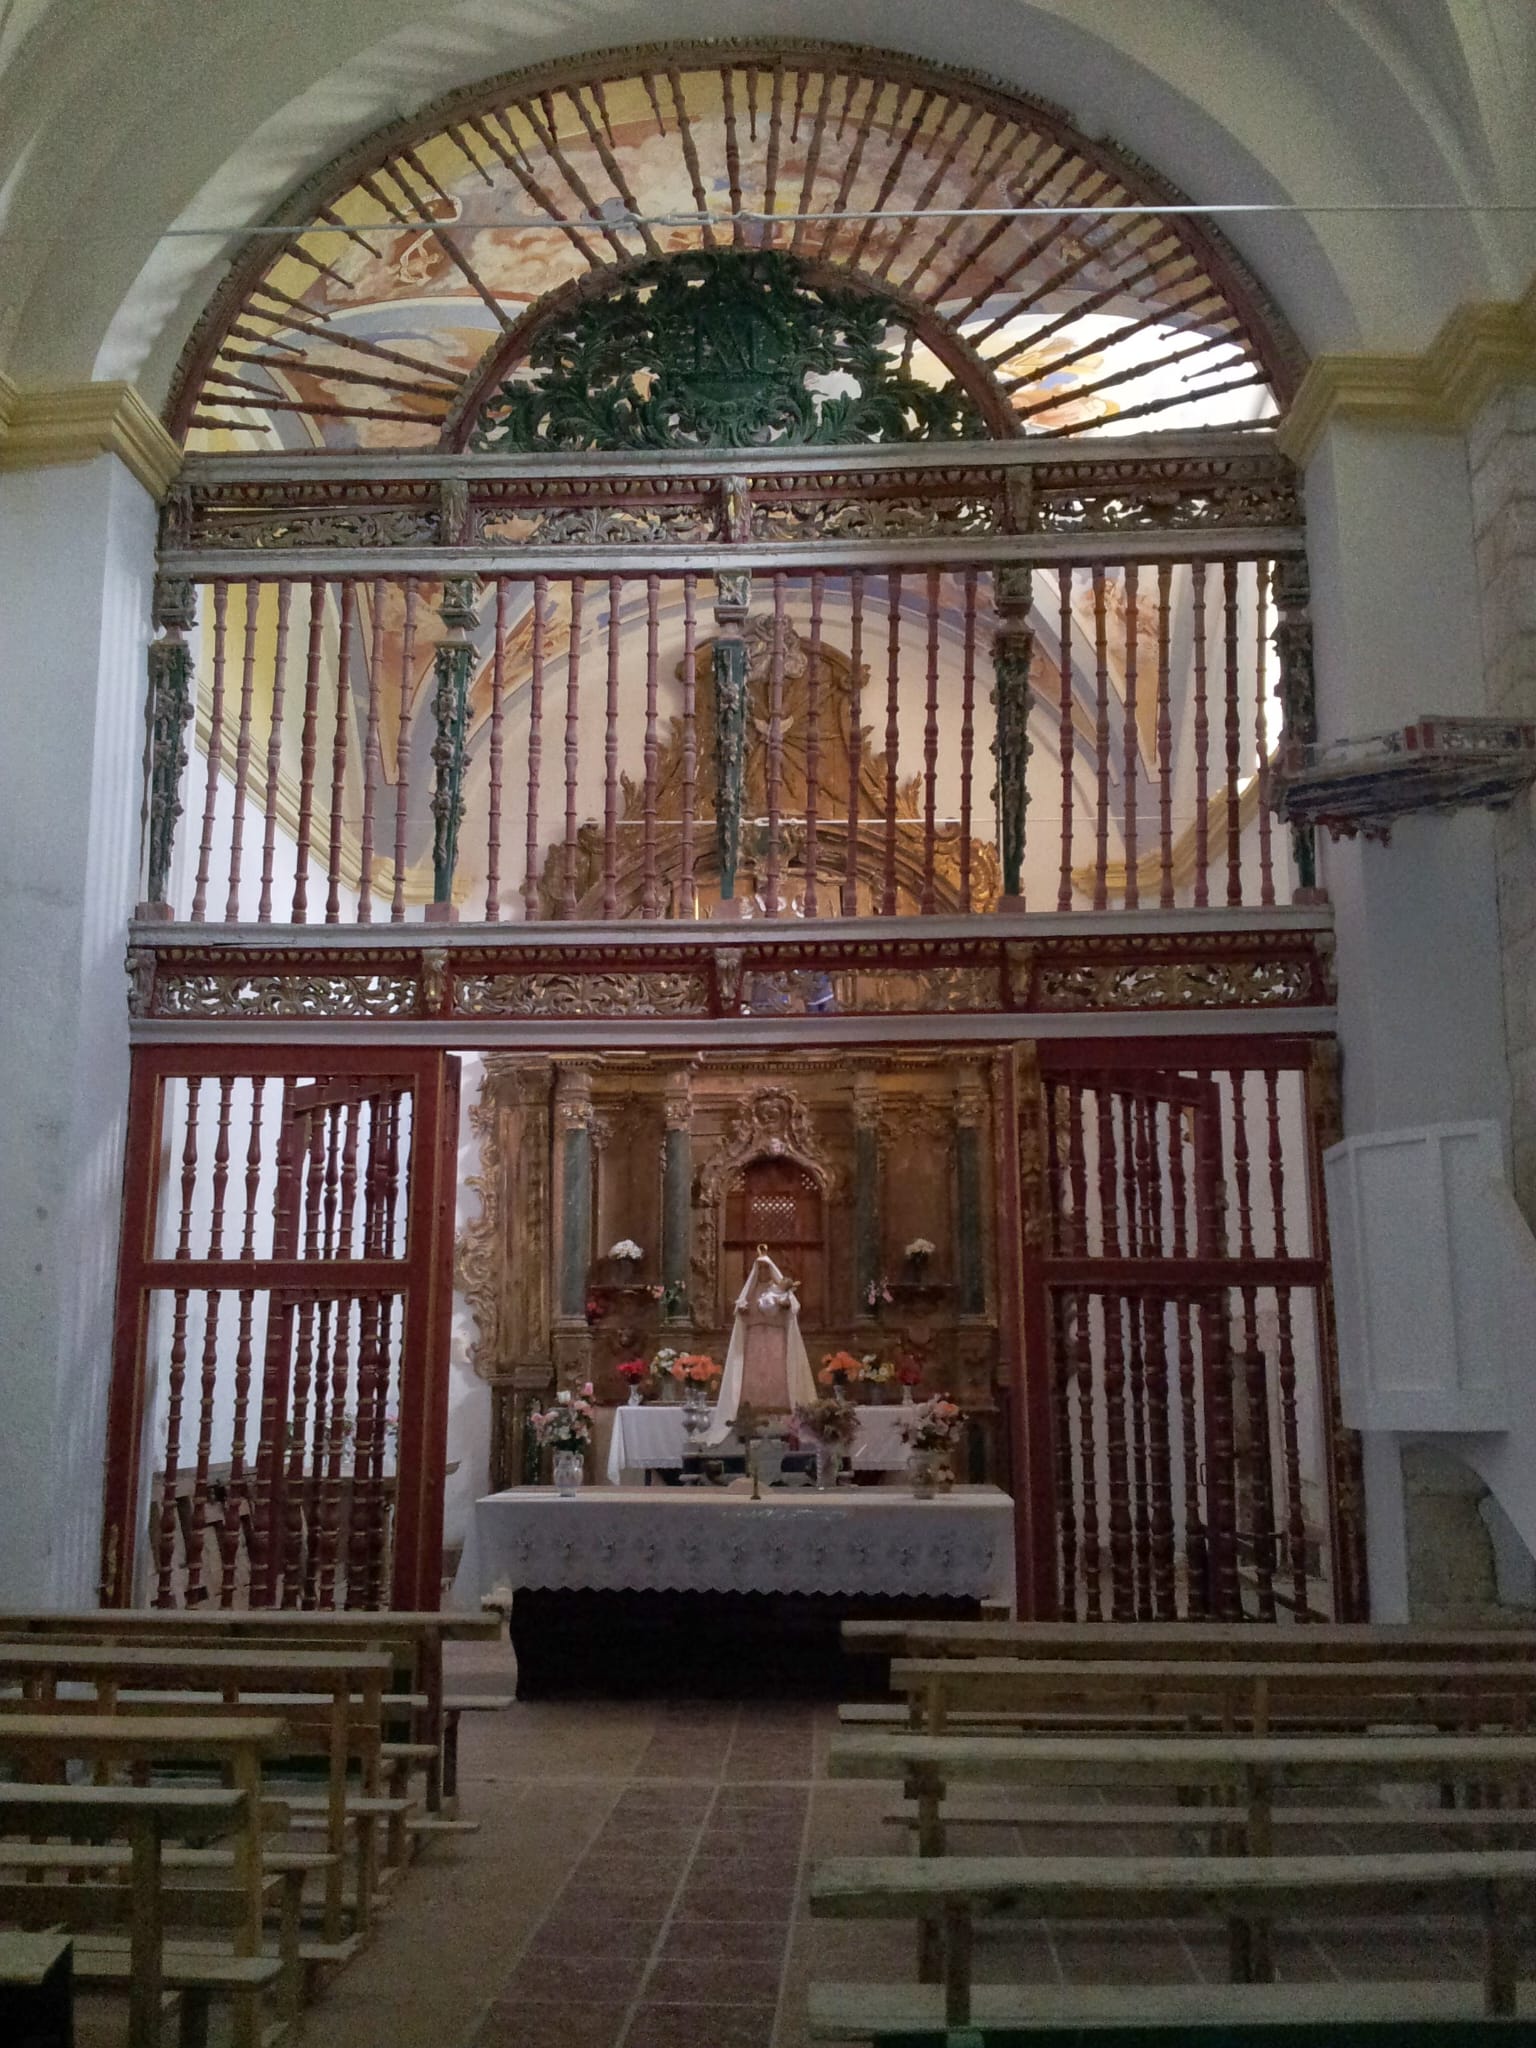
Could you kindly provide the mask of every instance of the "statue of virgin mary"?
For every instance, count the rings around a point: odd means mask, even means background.
[[[799,1329],[799,1305],[793,1286],[761,1246],[735,1304],[734,1323],[726,1357],[722,1383],[706,1444],[719,1445],[728,1435],[743,1402],[759,1413],[783,1412],[816,1400],[815,1385]]]

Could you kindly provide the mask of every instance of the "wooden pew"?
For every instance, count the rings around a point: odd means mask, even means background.
[[[1284,1726],[1324,1729],[1406,1724],[1463,1728],[1500,1726],[1517,1732],[1531,1725],[1536,1663],[1294,1662],[1093,1661],[985,1658],[896,1658],[891,1663],[891,1688],[907,1698],[910,1725],[940,1735],[957,1717],[1036,1727],[1067,1722],[1084,1725],[1243,1728],[1259,1733]]]
[[[72,1944],[61,1935],[34,1935],[0,1930],[0,2039],[25,2042],[29,2048],[74,2048]]]
[[[237,1611],[202,1607],[190,1609],[109,1609],[64,1613],[53,1611],[0,1611],[0,1638],[63,1637],[84,1641],[200,1645],[285,1643],[293,1647],[382,1648],[396,1657],[401,1688],[424,1699],[413,1734],[422,1746],[428,1817],[441,1814],[444,1796],[444,1751],[449,1739],[448,1719],[465,1710],[482,1710],[480,1700],[462,1696],[447,1706],[443,1676],[443,1645],[448,1642],[500,1640],[504,1624],[500,1615],[451,1611],[270,1609]],[[511,1696],[497,1696],[496,1704],[511,1705]]]
[[[1058,2023],[1091,2026],[1112,2015],[1254,2022],[1321,2009],[1301,1985],[1241,1981],[1225,1986],[1168,1986],[1106,1987],[974,1987],[971,1981],[975,1916],[1116,1920],[1203,1915],[1226,1921],[1336,1912],[1476,1911],[1484,1922],[1485,1964],[1481,1987],[1406,1983],[1320,1986],[1330,2018],[1422,2018],[1429,2011],[1509,2017],[1517,2010],[1516,1929],[1536,1890],[1536,1851],[1493,1850],[1369,1857],[1089,1858],[1001,1857],[833,1859],[814,1873],[809,1904],[813,1917],[938,1920],[943,1929],[942,1986],[821,1985],[810,1989],[810,2030],[815,2038],[869,2039],[933,2025]]]
[[[324,1932],[327,1943],[341,1945],[344,1934],[344,1878],[349,1826],[357,1834],[355,1927],[367,1931],[377,1880],[375,1821],[382,1792],[382,1691],[391,1674],[391,1659],[381,1651],[324,1648],[296,1650],[282,1643],[260,1648],[224,1646],[80,1643],[58,1640],[0,1643],[0,1682],[22,1686],[21,1712],[55,1706],[59,1684],[92,1687],[99,1712],[208,1714],[217,1707],[270,1707],[277,1687],[293,1756],[324,1756],[329,1774],[324,1808],[326,1846]],[[350,1796],[349,1772],[356,1762],[362,1791]],[[87,1710],[91,1702],[72,1699],[62,1704],[70,1714]],[[0,1729],[12,1704],[0,1702]],[[150,1700],[134,1699],[141,1690],[154,1694]]]
[[[1423,1662],[1509,1662],[1536,1657],[1536,1630],[1521,1628],[1462,1628],[1385,1624],[1125,1623],[904,1620],[845,1619],[841,1637],[849,1651],[890,1656],[1017,1657],[1107,1659],[1283,1660],[1362,1662],[1386,1658]]]
[[[261,1816],[257,1797],[246,1789],[216,1789],[0,1784],[0,1835],[61,1836],[98,1843],[104,1835],[127,1838],[128,1882],[103,1885],[71,1881],[78,1861],[48,1842],[0,1840],[0,1867],[33,1873],[33,1881],[0,1883],[0,1920],[38,1930],[61,1923],[75,1931],[129,1925],[128,1951],[120,1956],[77,1942],[74,1961],[77,1976],[129,1984],[129,2048],[160,2048],[162,1991],[169,1985],[184,1992],[184,2039],[197,2039],[211,1993],[222,1992],[234,2002],[234,2040],[244,2048],[261,2048],[261,1997],[284,1973],[284,1960],[262,1955],[262,1919],[277,1894],[277,1881],[265,1879],[260,1860]],[[165,1883],[164,1854],[168,1842],[191,1846],[232,1839],[237,1843],[237,1886],[179,1891]],[[65,1752],[102,1760],[101,1722],[79,1738],[60,1738],[57,1721],[23,1749],[0,1726],[0,1753],[17,1762],[55,1761]],[[166,1923],[229,1929],[234,1953],[165,1954]],[[128,1748],[111,1752],[116,1760],[147,1761],[139,1741],[125,1737]],[[239,1740],[243,1747],[268,1741],[261,1723],[248,1723]]]
[[[1202,1831],[1226,1825],[1247,1854],[1267,1851],[1275,1824],[1292,1825],[1277,1800],[1280,1794],[1312,1794],[1309,1825],[1340,1825],[1343,1808],[1316,1805],[1325,1793],[1346,1790],[1358,1805],[1367,1788],[1416,1784],[1504,1797],[1536,1781],[1536,1735],[1194,1736],[1009,1736],[901,1734],[835,1737],[828,1754],[829,1777],[900,1780],[913,1809],[919,1853],[936,1857],[947,1852],[946,1795],[954,1782],[1036,1790],[1057,1798],[1070,1788],[1151,1790],[1163,1795],[1161,1802],[1137,1808],[1141,1825],[1186,1826]],[[1410,1807],[1370,1806],[1367,1817],[1372,1826],[1439,1825],[1461,1832],[1521,1825],[1533,1819],[1531,1809]],[[1111,1820],[1087,1803],[1073,1809],[1046,1807],[1077,1826],[1122,1825],[1120,1809]],[[1040,1808],[996,1809],[994,1825],[1038,1821]]]

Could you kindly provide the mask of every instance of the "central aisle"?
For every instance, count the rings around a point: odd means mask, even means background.
[[[915,1955],[910,1927],[810,1922],[803,1906],[809,1865],[828,1854],[890,1853],[900,1839],[880,1822],[893,1797],[886,1785],[827,1781],[822,1771],[836,1711],[825,1706],[534,1703],[463,1719],[460,1778],[462,1812],[482,1823],[478,1834],[446,1839],[419,1858],[364,1954],[307,2013],[298,2048],[807,2048],[803,1994],[811,1978],[911,1979]],[[1051,1928],[1040,1922],[983,1937],[977,1975],[1056,1982],[1219,1979],[1225,1972],[1225,1940],[1167,1926]],[[1361,1925],[1279,1935],[1276,1960],[1281,1977],[1438,1976],[1475,1971],[1473,1957],[1449,1958],[1443,1929],[1427,1922],[1412,1935]],[[508,1691],[512,1664],[505,1645],[448,1644],[449,1691]],[[79,2027],[79,2048],[121,2048],[121,2009],[91,2001]],[[1128,1847],[1085,1806],[1083,1829],[1051,1835],[1058,1852]],[[1007,1826],[971,1837],[977,1851],[1030,1849],[1025,1830]]]

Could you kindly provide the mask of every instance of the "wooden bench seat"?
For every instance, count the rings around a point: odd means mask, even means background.
[[[1118,1921],[1203,1916],[1229,1924],[1335,1912],[1398,1914],[1470,1909],[1482,1919],[1485,1940],[1484,2011],[1495,2016],[1512,2016],[1516,2005],[1516,1930],[1536,1891],[1536,1851],[1491,1850],[1382,1856],[1080,1857],[834,1858],[818,1867],[811,1882],[810,1907],[813,1917],[915,1919],[942,1929],[943,2020],[951,2028],[971,2024],[973,1925],[978,1916]],[[1268,1973],[1267,1944],[1233,1943],[1233,1968]],[[1418,1983],[1401,1986],[1403,2018],[1416,2015]],[[1342,2017],[1347,2009],[1343,1987],[1332,1986]]]
[[[1382,1661],[1505,1662],[1536,1658],[1536,1631],[1526,1628],[1464,1628],[1372,1623],[1310,1623],[1300,1627],[1271,1624],[1195,1622],[1136,1623],[1018,1622],[1009,1620],[849,1619],[842,1623],[842,1641],[850,1651],[871,1655],[1024,1657],[1091,1660],[1143,1658],[1165,1661],[1189,1657],[1201,1663],[1224,1660]]]
[[[259,2009],[264,1995],[277,1986],[284,1970],[279,1958],[263,1956],[245,1957],[167,1945],[162,1951],[160,1979],[164,1989],[181,1993],[180,2048],[205,2048],[209,2038],[209,2008],[215,1994],[229,2000],[236,2014]],[[138,1987],[131,1955],[118,1943],[76,1936],[73,1946],[73,1969],[79,1982]],[[258,2027],[251,2037],[265,2048],[275,2048],[288,2032],[287,2026]]]
[[[58,1934],[30,1934],[0,1929],[0,2039],[28,2044],[28,2048],[74,2048],[72,1953],[69,1938]]]
[[[1033,1986],[983,1982],[972,1985],[970,2026],[987,2032],[961,2031],[946,2025],[944,1988],[937,1984],[850,1982],[812,1984],[808,1993],[808,2027],[812,2039],[834,2041],[888,2040],[905,2048],[991,2048],[994,2033],[1054,2036],[1049,2048],[1095,2048],[1101,2036],[1110,2048],[1141,2048],[1140,2030],[1169,2030],[1185,2048],[1201,2048],[1200,2028],[1215,2030],[1210,2048],[1354,2048],[1350,2027],[1371,2024],[1383,2030],[1371,2048],[1491,2048],[1523,2048],[1536,2015],[1536,1990],[1518,1986],[1515,2018],[1489,2019],[1482,1987],[1470,1979],[1463,1982],[1374,1982],[1328,1983]],[[1459,2029],[1447,2036],[1429,2033],[1430,2026]],[[1250,2031],[1267,2027],[1286,2031],[1270,2037]]]
[[[1375,1724],[1524,1729],[1532,1724],[1536,1661],[1471,1663],[1218,1662],[1204,1666],[1189,1662],[918,1658],[895,1658],[891,1666],[891,1689],[907,1697],[913,1725],[938,1735],[954,1717],[983,1715],[1033,1723],[1052,1717],[1119,1716],[1126,1724],[1183,1716],[1188,1724],[1265,1731],[1272,1727],[1350,1728]]]
[[[1163,1801],[1190,1794],[1239,1813],[1247,1847],[1264,1849],[1281,1794],[1301,1795],[1313,1807],[1324,1790],[1347,1795],[1344,1803],[1358,1804],[1362,1787],[1413,1785],[1507,1795],[1536,1780],[1536,1736],[1430,1735],[1105,1737],[926,1736],[909,1734],[888,1736],[840,1736],[830,1746],[827,1769],[831,1778],[902,1779],[924,1855],[943,1855],[946,1845],[946,1793],[952,1784],[1039,1788],[1053,1805],[1066,1787],[1151,1789]],[[1206,1808],[1174,1808],[1193,1825],[1200,1825]],[[1080,1825],[1098,1825],[1096,1809],[1084,1806]],[[1467,1808],[1492,1825],[1499,1810]],[[1427,1806],[1414,1812],[1442,1821],[1447,1815]],[[1386,1825],[1404,1809],[1380,1808]]]
[[[63,1852],[118,1836],[128,1855],[128,1883],[98,1884],[50,1880],[36,1851],[48,1850],[46,1841],[12,1843],[19,1868],[30,1867],[34,1878],[0,1887],[0,1918],[23,1919],[35,1927],[62,1920],[95,1940],[101,1924],[129,1923],[119,1980],[129,1985],[129,2048],[159,2048],[168,1908],[200,1926],[212,1922],[229,1933],[223,1961],[261,1963],[261,1971],[209,1979],[202,1990],[231,1992],[236,2048],[262,2048],[263,1992],[283,1974],[284,1962],[261,1956],[265,1915],[281,1907],[286,1881],[265,1876],[260,1859],[263,1806],[257,1780],[261,1755],[283,1739],[281,1722],[232,1720],[216,1731],[180,1718],[167,1726],[139,1720],[126,1724],[108,1716],[51,1716],[26,1725],[18,1716],[0,1724],[0,1760],[25,1768],[77,1759],[100,1764],[138,1764],[221,1756],[243,1782],[235,1789],[0,1784],[0,1828],[22,1836],[74,1837]],[[166,1886],[163,1859],[168,1845],[197,1846],[224,1840],[234,1845],[230,1886]],[[187,2009],[196,2021],[200,2001],[195,1996]],[[288,1943],[291,1987],[294,1924]]]

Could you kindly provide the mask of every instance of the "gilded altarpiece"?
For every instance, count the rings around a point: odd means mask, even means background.
[[[459,1285],[476,1327],[471,1360],[494,1389],[493,1487],[529,1474],[525,1414],[554,1388],[593,1379],[600,1401],[615,1405],[627,1396],[615,1365],[665,1344],[724,1357],[737,1291],[756,1243],[764,1242],[801,1284],[802,1324],[813,1364],[835,1349],[918,1366],[925,1389],[951,1391],[974,1416],[974,1469],[1007,1480],[999,1393],[1011,1376],[998,1342],[990,1054],[901,1050],[840,1055],[623,1054],[488,1058],[480,1100],[471,1112],[482,1155],[468,1186],[481,1205],[459,1239]],[[639,1261],[612,1259],[610,1248],[626,1240],[642,1249]]]

